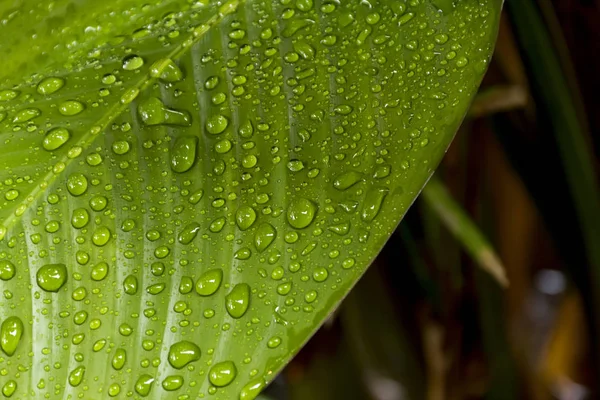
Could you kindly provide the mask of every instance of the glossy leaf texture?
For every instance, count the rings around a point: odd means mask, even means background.
[[[468,107],[491,57],[500,7],[498,0],[357,0],[341,1],[299,0],[196,0],[78,0],[34,1],[0,2],[2,69],[0,73],[0,381],[2,396],[23,399],[174,398],[252,399],[292,357],[363,274],[439,162]]]

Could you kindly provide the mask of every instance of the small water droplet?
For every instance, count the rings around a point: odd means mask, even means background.
[[[7,260],[0,260],[0,279],[6,281],[7,281],[13,278],[16,272],[16,269],[14,265],[11,261]]]
[[[133,275],[129,275],[124,279],[123,284],[123,289],[125,293],[130,295],[134,295],[137,293],[138,289],[138,282],[137,278]]]
[[[239,400],[255,400],[265,387],[266,386],[265,382],[262,378],[258,378],[251,381],[244,386],[241,390]]]
[[[246,230],[250,228],[254,223],[256,219],[256,212],[252,207],[248,206],[241,206],[236,213],[236,223],[240,230]]]
[[[288,223],[293,227],[297,229],[302,229],[307,227],[311,224],[315,217],[317,210],[317,206],[311,201],[303,197],[298,197],[293,199],[288,209],[287,216]]]
[[[371,187],[367,193],[364,200],[361,212],[361,219],[366,222],[372,222],[378,214],[380,210],[384,200],[388,193],[390,189],[383,187]]]
[[[70,194],[76,197],[80,196],[86,192],[88,187],[88,181],[86,177],[81,173],[72,173],[67,180],[67,188]]]
[[[357,183],[361,181],[362,175],[355,171],[350,171],[341,174],[336,177],[333,183],[334,187],[339,190],[346,190],[348,189]]]
[[[198,138],[195,136],[185,136],[177,139],[171,151],[171,167],[174,172],[181,173],[188,171],[192,168],[196,160],[196,154],[198,143]]]
[[[40,288],[48,292],[58,292],[62,286],[66,283],[68,275],[66,265],[62,264],[47,264],[38,269],[36,276],[37,283]]]
[[[173,368],[180,369],[193,362],[198,361],[201,357],[201,350],[195,343],[188,341],[180,341],[171,345],[168,355],[168,359],[169,363]]]
[[[111,361],[111,363],[112,367],[116,370],[121,370],[124,366],[126,362],[127,358],[127,354],[125,350],[121,348],[118,348],[115,353]]]
[[[219,387],[224,387],[230,384],[235,378],[237,374],[237,369],[235,365],[232,361],[225,361],[216,364],[211,367],[209,374],[209,380],[214,386]]]
[[[202,296],[209,296],[215,293],[219,288],[221,284],[223,277],[223,271],[219,268],[215,268],[217,269],[212,269],[205,272],[198,278],[195,288],[197,293]]]
[[[16,316],[11,316],[2,322],[0,329],[0,346],[4,352],[4,353],[11,357],[15,352],[18,346],[22,336],[24,332],[24,326],[20,318]]]
[[[135,384],[135,390],[139,395],[143,397],[147,397],[149,394],[152,388],[154,382],[154,378],[150,375],[146,374],[142,374],[137,380]]]
[[[59,108],[58,106],[59,113],[65,116],[73,116],[78,114],[82,112],[86,107],[80,102],[75,100],[68,100],[60,103]]]
[[[137,110],[139,116],[143,123],[148,126],[163,125],[169,125],[182,126],[186,127],[191,125],[191,115],[186,111],[182,111],[168,108],[164,104],[158,97],[149,97],[140,103]]]
[[[275,228],[271,224],[267,223],[262,223],[256,230],[254,239],[255,245],[258,251],[261,252],[263,251],[275,240],[277,232]]]
[[[244,283],[240,283],[235,286],[229,294],[225,297],[226,303],[226,308],[230,316],[237,319],[241,318],[245,314],[249,307],[250,299],[250,289],[249,285]]]
[[[65,85],[65,80],[61,78],[55,77],[47,77],[40,82],[37,87],[37,93],[44,95],[49,95],[54,93],[61,89]]]
[[[174,61],[168,58],[164,58],[157,61],[151,66],[150,71],[150,75],[154,78],[158,78],[164,82],[171,83],[181,81],[183,78],[183,74],[181,70],[174,62]]]
[[[122,68],[129,71],[135,70],[140,68],[144,65],[144,61],[143,58],[136,55],[129,55],[123,59]]]
[[[52,151],[57,149],[63,146],[70,138],[70,133],[67,129],[63,128],[56,128],[49,131],[45,136],[43,140],[42,145],[45,150]]]
[[[217,114],[210,117],[209,118],[206,123],[206,130],[211,134],[219,134],[225,131],[229,123],[228,118],[219,114]]]
[[[71,386],[76,387],[80,385],[83,380],[85,373],[86,370],[84,366],[80,366],[78,367],[77,367],[69,373],[68,381]]]
[[[177,375],[170,375],[165,378],[162,383],[162,386],[165,391],[175,391],[182,387],[184,383],[184,379],[183,376]]]

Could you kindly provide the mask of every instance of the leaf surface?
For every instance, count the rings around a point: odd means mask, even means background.
[[[361,276],[386,241],[439,162],[464,115],[492,54],[500,6],[498,0],[324,1],[210,1],[63,0],[49,1],[0,2],[0,50],[5,57],[0,75],[0,261],[0,341],[3,396],[21,399],[187,398],[252,399],[293,356]]]

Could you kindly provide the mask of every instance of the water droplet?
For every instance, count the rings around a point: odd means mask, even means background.
[[[98,195],[99,196],[94,196],[89,202],[90,208],[95,211],[98,212],[102,211],[107,207],[108,203],[108,199],[104,196]]]
[[[65,85],[65,80],[61,78],[53,77],[47,77],[40,82],[37,87],[37,93],[44,95],[49,95],[54,93],[61,89]]]
[[[250,300],[250,286],[244,283],[240,283],[235,286],[229,294],[225,297],[226,303],[226,308],[230,316],[237,319],[241,318],[246,312],[249,306]]]
[[[0,328],[0,346],[4,352],[9,356],[12,356],[15,352],[18,346],[22,336],[24,332],[24,326],[20,318],[16,316],[12,316],[4,320]]]
[[[334,187],[339,190],[346,190],[354,185],[360,181],[361,181],[362,177],[360,173],[353,171],[348,171],[350,172],[343,173],[337,176],[334,181],[333,184]]]
[[[302,161],[298,160],[290,160],[287,165],[288,169],[293,172],[298,172],[304,169],[304,165]]]
[[[268,340],[267,345],[270,348],[274,348],[278,347],[281,343],[282,341],[280,337],[276,336]]]
[[[86,107],[80,102],[75,100],[68,100],[60,103],[59,108],[58,106],[59,113],[65,116],[73,116],[78,114],[82,112]]]
[[[334,225],[333,225],[328,228],[331,231],[337,234],[342,236],[347,234],[349,232],[350,228],[350,222],[346,222]]]
[[[49,131],[45,136],[43,140],[42,145],[45,150],[52,151],[57,149],[63,146],[70,138],[70,133],[67,129],[63,128],[56,128]]]
[[[20,194],[18,190],[14,189],[9,189],[5,194],[5,199],[9,201],[12,201],[18,198],[19,194]]]
[[[181,70],[172,60],[168,58],[164,58],[157,61],[151,66],[150,70],[150,74],[153,78],[157,78],[165,82],[171,83],[181,81],[183,78],[183,74]]]
[[[38,269],[36,276],[37,283],[40,288],[48,292],[58,292],[62,286],[66,283],[68,275],[66,266],[63,264],[47,264]]]
[[[154,382],[154,378],[151,376],[147,374],[142,374],[137,380],[135,384],[135,390],[140,396],[144,397],[148,396],[152,388],[152,386]]]
[[[247,120],[243,123],[242,123],[239,129],[239,135],[244,138],[249,138],[253,135],[254,129],[252,122],[249,120]]]
[[[329,274],[327,269],[323,267],[317,267],[313,272],[313,279],[317,282],[322,282],[326,280],[328,278],[328,274]]]
[[[248,206],[241,206],[236,213],[236,223],[240,230],[246,230],[250,228],[254,223],[256,219],[256,212],[252,207]]]
[[[39,109],[35,108],[26,108],[16,113],[13,119],[13,123],[21,123],[29,121],[41,115],[41,111]]]
[[[261,252],[263,251],[275,240],[277,232],[275,228],[271,224],[267,223],[263,223],[257,228],[254,239],[255,245],[258,251]]]
[[[214,134],[219,134],[223,132],[227,127],[230,121],[225,116],[218,114],[210,117],[206,123],[206,128],[209,133]]]
[[[7,260],[0,260],[0,279],[6,281],[7,281],[13,278],[16,272],[16,269],[14,265],[11,261]]]
[[[115,353],[113,357],[111,362],[112,366],[115,370],[121,370],[124,366],[126,362],[127,358],[127,354],[125,350],[121,348],[118,348]]]
[[[241,260],[246,260],[250,258],[252,253],[250,249],[246,247],[242,247],[244,248],[240,248],[234,255],[235,258]]]
[[[161,294],[159,293],[163,292],[166,287],[166,284],[164,283],[157,283],[152,285],[151,285],[146,288],[147,293],[154,295]]]
[[[143,58],[136,55],[129,55],[123,59],[122,68],[129,71],[138,69],[142,67],[144,63],[144,62]]]
[[[231,361],[225,361],[216,364],[210,369],[209,376],[209,380],[214,386],[219,387],[223,387],[229,385],[235,378],[237,374],[237,370],[235,364]]]
[[[12,100],[16,98],[20,93],[19,91],[8,89],[4,89],[6,90],[0,90],[0,102],[3,102]]]
[[[186,245],[192,242],[197,236],[200,230],[200,225],[196,222],[192,222],[185,226],[179,234],[178,237],[178,241],[182,244]]]
[[[111,238],[111,232],[108,227],[104,226],[99,226],[94,232],[92,236],[92,242],[97,246],[101,247],[106,245]]]
[[[88,181],[86,177],[81,173],[72,173],[67,180],[67,188],[70,194],[76,197],[80,196],[86,192],[88,187]]]
[[[74,387],[76,387],[80,385],[83,380],[85,373],[86,370],[84,366],[79,366],[70,372],[68,379],[70,385]]]
[[[311,224],[315,217],[317,210],[317,206],[311,201],[303,197],[298,197],[293,199],[288,209],[287,216],[288,223],[293,227],[297,229],[302,229],[307,227]]]
[[[224,217],[219,217],[212,221],[210,225],[209,226],[209,230],[214,233],[216,233],[220,232],[223,228],[226,222],[226,218]]]
[[[389,189],[382,187],[373,187],[369,189],[366,195],[361,212],[361,219],[366,222],[372,222],[378,214],[380,210],[384,200],[388,193]]]
[[[2,393],[5,397],[9,398],[10,397],[16,392],[17,388],[17,382],[13,380],[9,380],[3,385],[2,389]]]
[[[137,110],[139,116],[143,123],[148,126],[152,126],[164,124],[165,125],[173,125],[186,127],[191,125],[191,115],[186,111],[180,111],[166,107],[160,99],[156,97],[150,97],[140,103]]]
[[[209,296],[215,293],[219,288],[221,284],[223,277],[223,273],[222,269],[216,268],[218,269],[212,269],[205,272],[200,276],[195,286],[196,292],[202,296]]]
[[[198,190],[191,194],[188,200],[191,204],[196,205],[202,199],[204,192],[202,189],[198,189]]]
[[[101,262],[97,264],[92,268],[90,276],[91,276],[92,280],[96,281],[100,281],[104,279],[105,279],[108,274],[109,268],[108,264],[105,262]]]
[[[114,153],[118,155],[122,155],[127,154],[130,150],[131,147],[129,142],[125,140],[116,140],[112,145],[112,149]]]
[[[169,376],[168,376],[163,380],[162,385],[163,389],[167,391],[173,391],[177,390],[182,387],[184,383],[184,379],[182,376],[178,375],[171,375]]]
[[[185,136],[177,139],[171,151],[171,167],[174,172],[181,173],[188,171],[192,168],[196,160],[196,154],[198,142],[198,138],[195,136]]]
[[[72,215],[71,222],[72,226],[77,229],[80,229],[85,227],[89,222],[89,215],[88,211],[84,208],[79,208],[74,210]]]
[[[208,78],[207,78],[204,85],[207,90],[211,90],[215,88],[216,88],[219,83],[220,80],[218,76],[212,76]]]
[[[255,400],[265,387],[266,386],[265,381],[261,378],[253,380],[246,384],[242,389],[240,393],[240,400]]]
[[[137,293],[138,289],[138,282],[137,278],[133,275],[129,275],[124,279],[123,284],[123,288],[125,293],[130,295],[134,295]]]
[[[191,363],[199,360],[201,356],[201,350],[195,343],[188,341],[180,341],[171,345],[168,355],[168,359],[169,363],[173,368],[180,369]]]

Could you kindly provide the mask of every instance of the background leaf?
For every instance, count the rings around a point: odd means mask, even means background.
[[[214,395],[214,399],[253,399],[305,342],[359,278],[386,241],[439,162],[468,107],[490,59],[498,21],[499,1],[312,1],[158,1],[142,4],[136,1],[57,1],[51,3],[23,1],[14,8],[0,4],[2,51],[7,57],[0,79],[2,154],[0,161],[0,251],[3,297],[0,304],[4,396],[20,398],[125,398],[177,396],[182,399]]]

